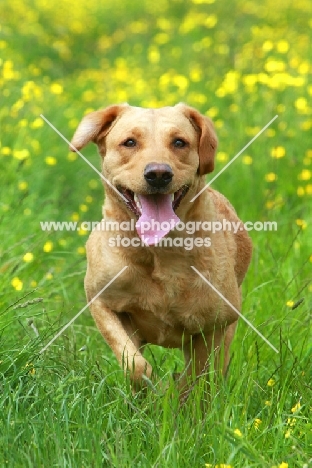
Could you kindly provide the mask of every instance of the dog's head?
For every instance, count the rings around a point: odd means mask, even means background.
[[[200,177],[214,170],[214,157],[217,145],[217,138],[211,121],[194,109],[183,104],[157,109],[143,109],[124,104],[111,106],[105,109],[90,113],[83,118],[74,135],[70,147],[72,151],[79,150],[91,141],[95,142],[103,159],[102,167],[103,175],[126,199],[125,209],[131,210],[139,220],[153,219],[160,221],[178,220],[175,212],[188,191]]]

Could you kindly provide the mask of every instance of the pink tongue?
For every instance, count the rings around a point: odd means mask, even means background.
[[[141,204],[142,214],[136,224],[137,231],[141,239],[148,245],[154,245],[172,229],[180,220],[173,211],[172,204],[172,195],[157,194],[155,195],[137,195]]]

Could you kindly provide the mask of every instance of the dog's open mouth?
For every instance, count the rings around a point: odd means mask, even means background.
[[[148,200],[152,203],[153,201],[156,202],[162,198],[166,197],[170,200],[172,205],[172,209],[175,211],[186,194],[189,189],[189,185],[184,185],[177,191],[173,194],[169,194],[165,195],[157,193],[150,195],[138,195],[129,189],[118,187],[118,189],[127,200],[127,205],[130,210],[139,218],[142,214],[142,197]]]
[[[175,213],[176,210],[189,189],[189,185],[185,185],[173,194],[163,194],[159,193],[147,195],[136,194],[129,189],[118,187],[118,189],[128,201],[126,203],[128,207],[138,218],[136,225],[137,232],[147,245],[154,245],[172,229],[180,220]]]

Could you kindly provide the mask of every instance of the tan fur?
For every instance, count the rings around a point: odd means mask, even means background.
[[[142,346],[147,343],[183,349],[187,367],[186,375],[181,385],[185,385],[193,369],[198,376],[205,367],[213,346],[216,365],[225,372],[229,361],[229,347],[235,332],[238,316],[191,268],[195,266],[239,311],[241,307],[241,285],[249,265],[252,249],[250,238],[244,229],[235,233],[228,231],[215,233],[200,231],[194,233],[193,237],[211,237],[211,247],[195,247],[191,250],[177,247],[109,247],[108,238],[118,234],[137,238],[137,232],[116,232],[93,230],[87,243],[88,266],[85,281],[87,300],[91,300],[125,265],[129,267],[90,306],[93,317],[101,333],[125,370],[129,372],[135,389],[141,385],[143,375],[151,378],[152,368],[142,355]],[[217,140],[211,121],[190,107],[180,104],[155,110],[136,108],[123,104],[88,114],[81,122],[72,140],[72,146],[79,150],[91,140],[97,144],[102,158],[102,173],[116,187],[120,185],[137,193],[146,194],[148,190],[143,175],[147,163],[155,162],[170,165],[174,174],[168,193],[173,193],[186,184],[191,187],[175,212],[182,221],[214,221],[226,219],[239,222],[234,209],[224,196],[210,188],[205,190],[192,204],[190,200],[206,185],[204,174],[213,170]],[[110,186],[104,183],[106,192],[103,214],[104,219],[121,222],[137,218]],[[175,137],[185,138],[190,144],[185,148],[174,148],[171,141]],[[134,149],[121,145],[129,137],[137,139],[138,144]],[[167,236],[190,237],[186,232],[171,231]],[[224,362],[219,364],[219,351],[224,346]]]

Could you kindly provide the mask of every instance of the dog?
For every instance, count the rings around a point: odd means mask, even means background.
[[[106,196],[103,208],[103,220],[119,226],[113,230],[94,228],[87,242],[87,270],[85,278],[85,291],[92,315],[100,332],[123,368],[130,376],[134,391],[141,389],[152,376],[152,368],[143,355],[144,346],[149,343],[169,348],[181,348],[184,354],[186,367],[179,381],[181,392],[190,387],[213,360],[214,368],[225,374],[229,363],[229,348],[237,326],[238,314],[229,304],[241,311],[241,286],[251,259],[253,244],[231,204],[223,195],[208,187],[192,202],[190,201],[206,187],[205,175],[213,171],[217,142],[217,138],[212,121],[193,108],[181,103],[171,107],[145,109],[124,104],[114,105],[88,114],[81,121],[71,141],[70,150],[78,151],[91,141],[97,144],[102,161],[102,171]],[[240,228],[235,235],[230,229],[207,232],[204,226],[224,220],[239,224]],[[192,248],[185,249],[190,235],[180,228],[191,222],[195,225]],[[135,229],[126,232],[119,228],[132,222]],[[128,267],[116,278],[124,267]],[[166,245],[160,245],[166,239]]]

